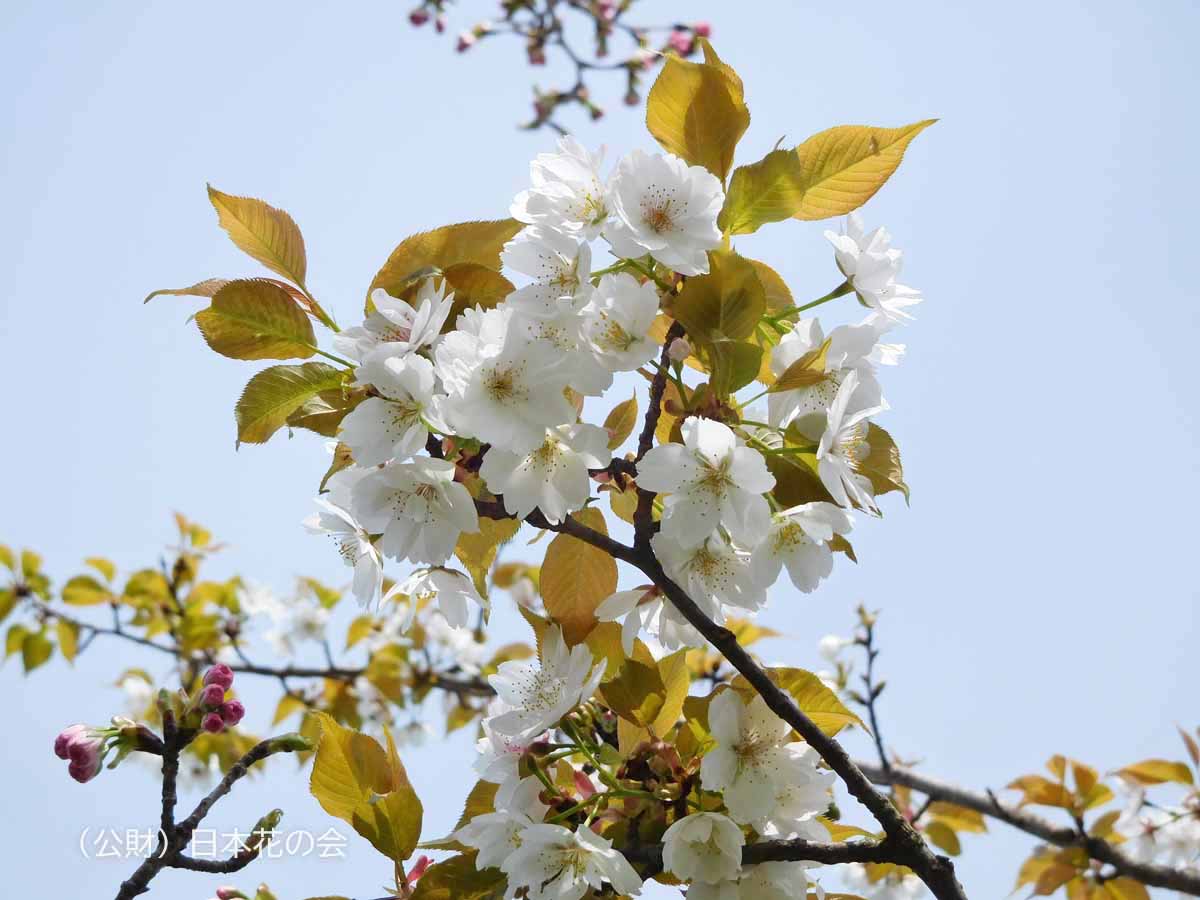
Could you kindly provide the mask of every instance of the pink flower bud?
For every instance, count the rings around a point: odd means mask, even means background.
[[[690,345],[683,337],[673,339],[668,348],[668,358],[675,362],[682,362],[688,358],[692,353],[692,349]]]
[[[225,692],[225,688],[217,684],[210,684],[202,689],[200,700],[201,704],[208,707],[218,707],[224,702]]]
[[[708,38],[711,34],[711,24],[706,21],[700,21],[692,24],[692,30],[695,35],[699,37]]]
[[[527,51],[528,61],[530,65],[537,66],[545,65],[546,61],[546,55],[543,47],[539,46],[530,46]]]
[[[686,56],[691,54],[694,46],[694,40],[691,34],[685,30],[674,30],[668,40],[668,46],[682,56]]]
[[[205,715],[202,721],[202,726],[203,730],[211,734],[219,734],[224,730],[225,724],[219,713],[215,712],[210,712]]]
[[[219,685],[222,689],[227,690],[231,687],[234,680],[234,672],[229,666],[223,663],[218,663],[208,670],[204,677],[203,682],[204,686],[215,685]]]
[[[88,729],[86,725],[82,724],[75,724],[67,728],[56,737],[54,745],[54,752],[61,759],[65,760],[69,758],[69,748],[72,743],[77,737],[86,733]]]
[[[104,745],[104,736],[86,725],[78,724],[65,729],[55,741],[55,753],[61,758],[69,761],[68,771],[72,778],[81,783],[89,781],[99,773],[102,765],[102,753]]]
[[[438,34],[444,33],[446,26],[446,22],[444,14],[438,13],[435,18],[435,29]]]
[[[636,90],[629,90],[624,97],[624,103],[628,106],[637,106],[640,102],[640,96]]]
[[[413,10],[409,15],[409,21],[414,27],[419,27],[425,24],[429,19],[429,14],[427,10],[422,7]],[[220,898],[220,900],[226,900],[226,898]]]
[[[461,53],[466,51],[476,43],[477,37],[472,32],[462,32],[458,37],[456,48],[457,52]]]
[[[245,709],[242,703],[237,700],[232,700],[222,704],[217,711],[222,721],[226,726],[231,727],[236,726],[244,717],[245,713]]]
[[[432,863],[432,859],[425,855],[419,856],[409,872],[406,880],[410,887],[415,886]]]

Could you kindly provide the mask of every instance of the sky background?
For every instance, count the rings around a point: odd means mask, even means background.
[[[817,595],[802,596],[781,582],[763,620],[788,636],[762,648],[767,658],[816,668],[818,637],[850,628],[856,603],[882,608],[883,731],[892,748],[943,778],[996,788],[1060,751],[1106,769],[1149,756],[1180,756],[1175,724],[1199,725],[1194,512],[1200,497],[1197,461],[1195,212],[1199,199],[1194,116],[1200,7],[1188,2],[803,3],[648,2],[641,20],[711,19],[717,49],[743,76],[754,120],[738,151],[741,163],[837,123],[898,125],[936,115],[942,121],[917,139],[899,173],[863,211],[869,226],[885,222],[906,254],[906,280],[929,298],[903,336],[910,358],[883,378],[893,409],[881,421],[901,443],[913,505],[888,497],[883,522],[862,522],[853,537],[861,565],[844,562]],[[91,553],[111,556],[125,572],[155,561],[180,509],[230,543],[211,574],[241,573],[285,591],[297,574],[344,580],[338,557],[298,527],[326,460],[320,440],[301,435],[235,451],[232,403],[258,365],[216,357],[186,320],[199,301],[168,297],[142,307],[148,290],[259,271],[219,231],[203,185],[264,198],[292,213],[307,238],[311,289],[344,323],[353,320],[372,274],[405,235],[449,222],[502,216],[551,134],[519,132],[533,78],[514,43],[498,42],[457,57],[451,39],[408,27],[405,3],[5,3],[0,14],[0,110],[9,124],[0,152],[1,378],[5,386],[0,541],[37,548],[61,582]],[[54,734],[71,721],[104,722],[122,703],[109,681],[127,664],[165,674],[163,660],[97,642],[70,671],[60,659],[26,680],[12,660],[0,672],[10,711],[0,762],[7,814],[0,821],[9,890],[46,897],[105,895],[134,868],[130,861],[84,860],[77,847],[82,827],[144,827],[155,819],[155,781],[131,767],[79,787],[49,751]],[[356,837],[345,859],[257,862],[238,883],[267,880],[285,900],[323,894],[378,897],[389,867]],[[798,299],[823,295],[838,279],[820,222],[773,224],[738,246],[780,270]],[[404,754],[426,808],[426,836],[447,831],[469,786],[470,739],[464,734]],[[246,827],[273,805],[286,809],[285,827],[324,830],[330,821],[307,794],[306,777],[279,763],[270,777],[243,784],[209,819],[216,828]],[[1028,841],[1000,825],[987,843],[968,839],[960,876],[973,898],[1006,896]],[[610,115],[577,131],[586,144],[652,149],[638,113],[619,106],[620,85],[595,82]],[[202,900],[226,879],[170,872],[154,884],[158,895]],[[493,4],[466,0],[452,14],[452,28],[489,14]],[[266,729],[269,693],[250,690],[250,725]],[[520,634],[511,608],[496,616],[499,637]]]

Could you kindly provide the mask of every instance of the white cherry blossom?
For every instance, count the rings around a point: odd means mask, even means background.
[[[612,457],[607,445],[608,436],[604,429],[590,424],[574,424],[546,430],[542,444],[530,453],[518,454],[493,445],[485,455],[479,473],[492,492],[503,496],[505,510],[523,520],[536,506],[552,525],[563,521],[568,513],[582,508],[590,495],[590,480],[588,470],[607,466]]]
[[[727,816],[714,812],[696,812],[676,821],[664,832],[662,856],[664,869],[683,881],[696,881],[715,883],[736,878],[741,868],[741,859],[745,838],[740,827]]]
[[[825,237],[834,246],[837,265],[851,285],[862,303],[873,310],[872,318],[883,330],[913,319],[906,309],[920,302],[922,298],[919,292],[896,281],[901,269],[903,252],[890,246],[891,237],[883,227],[866,234],[860,213],[853,212],[848,215],[840,234],[831,230],[825,231]]]
[[[524,229],[504,246],[500,260],[506,268],[531,278],[532,283],[520,288],[508,297],[505,303],[524,314],[539,317],[552,316],[564,308],[576,313],[589,299],[593,290],[590,280],[591,250],[588,244],[579,242],[562,232],[532,226]]]
[[[383,568],[381,556],[364,527],[347,510],[319,497],[315,502],[319,509],[317,513],[304,520],[304,525],[311,533],[328,535],[332,537],[344,562],[354,569],[352,592],[362,607],[373,603],[381,591],[383,579]]]
[[[611,181],[609,197],[614,217],[604,232],[616,255],[625,258],[637,258],[649,253],[655,260],[682,275],[700,275],[709,272],[707,252],[717,247],[722,239],[716,220],[725,199],[720,180],[701,166],[690,166],[676,155],[648,154],[636,149],[619,162]]]
[[[729,689],[715,696],[709,705],[709,726],[716,745],[706,753],[701,762],[701,782],[704,789],[722,792],[726,808],[735,821],[744,824],[769,822],[778,808],[783,786],[790,781],[806,782],[814,761],[806,755],[807,744],[784,744],[791,728],[768,707],[762,697],[757,695],[746,705],[736,691]]]
[[[395,586],[390,593],[407,596],[411,608],[418,608],[424,601],[435,599],[445,621],[454,629],[465,629],[469,624],[469,616],[472,606],[486,609],[487,603],[478,593],[470,577],[456,570],[439,567],[416,570],[410,577]]]
[[[613,848],[611,841],[582,826],[574,832],[560,825],[538,824],[526,829],[521,836],[521,846],[503,861],[501,868],[508,877],[510,889],[526,887],[528,900],[579,900],[590,888],[598,890],[607,880],[619,895],[636,895],[641,892],[642,880],[621,853]]]
[[[749,554],[737,550],[718,532],[712,532],[706,540],[693,546],[684,546],[662,531],[651,539],[652,550],[668,575],[679,584],[710,618],[723,623],[726,616],[725,607],[730,606],[743,611],[756,611],[765,603],[765,590],[754,578],[749,565]],[[669,605],[663,608],[663,614],[675,608]]]
[[[419,285],[413,306],[401,299],[393,297],[380,287],[371,292],[371,301],[375,308],[366,318],[363,325],[347,328],[333,337],[333,345],[339,353],[356,361],[365,361],[369,354],[381,349],[391,355],[412,353],[433,343],[438,336],[451,310],[454,294],[445,295],[446,282],[428,278]]]
[[[447,460],[419,457],[408,463],[393,463],[363,477],[353,488],[354,510],[366,528],[382,535],[380,545],[383,553],[394,559],[437,565],[444,563],[452,551],[461,532],[478,532],[478,519],[473,500],[465,487],[454,481],[455,465]]]
[[[770,524],[770,508],[763,494],[774,487],[775,479],[768,470],[762,455],[755,450],[739,445],[736,435],[726,426],[710,419],[688,418],[682,426],[684,444],[668,443],[651,449],[638,464],[638,485],[646,489],[666,494],[661,533],[685,546],[701,543],[720,524],[737,542],[752,547],[765,536]]]
[[[536,777],[530,776],[511,785],[503,787],[497,792],[494,812],[477,815],[452,835],[462,844],[477,849],[476,865],[478,869],[501,866],[509,856],[523,845],[523,836],[527,829],[543,820],[548,808],[538,797],[543,786]]]
[[[447,341],[438,351],[439,368],[451,368],[462,362],[467,365],[459,387],[450,394],[444,406],[446,418],[457,433],[470,436],[515,453],[530,453],[544,442],[546,429],[574,421],[577,414],[562,392],[571,374],[562,366],[562,356],[549,344],[524,340],[508,342],[499,352],[487,356],[484,349],[474,361],[458,356],[460,347]]]
[[[497,732],[489,719],[484,719],[481,724],[484,736],[477,741],[476,748],[478,755],[473,767],[481,780],[500,785],[512,784],[519,780],[519,765],[521,757],[528,751],[530,745],[542,735],[537,734],[527,739],[519,739]]]
[[[531,188],[518,194],[511,207],[511,215],[520,222],[549,228],[590,240],[598,236],[609,215],[606,189],[599,175],[599,169],[603,160],[603,151],[589,152],[575,138],[564,136],[558,140],[558,152],[538,155],[530,167]]]
[[[770,424],[783,428],[794,422],[803,433],[817,440],[825,426],[826,414],[848,372],[852,370],[857,373],[858,385],[847,412],[852,413],[864,408],[877,407],[883,403],[882,390],[875,373],[873,358],[893,358],[891,354],[877,353],[880,331],[874,324],[864,323],[857,325],[844,325],[833,329],[828,336],[830,343],[826,356],[824,380],[810,385],[769,394],[767,399]],[[801,319],[792,331],[785,335],[772,351],[770,365],[772,372],[778,377],[806,354],[819,348],[826,339],[818,319]]]
[[[358,383],[373,385],[382,396],[369,397],[352,410],[341,423],[339,437],[350,449],[356,463],[362,466],[378,465],[393,460],[406,460],[425,446],[431,424],[440,431],[447,430],[435,406],[435,376],[433,364],[423,357],[415,355],[402,356],[382,355],[378,352],[368,355],[368,362],[357,369]]]
[[[853,504],[873,513],[878,513],[870,480],[858,471],[871,451],[867,441],[868,417],[884,410],[886,406],[868,407],[853,413],[846,412],[858,387],[858,373],[852,370],[845,377],[828,411],[826,428],[820,439],[817,451],[818,474],[822,483],[839,505],[847,508]]]
[[[545,632],[542,643],[540,663],[529,660],[511,660],[501,663],[497,672],[488,679],[500,699],[509,708],[489,719],[493,731],[503,735],[521,738],[532,737],[553,727],[565,716],[594,693],[605,670],[604,662],[595,663],[586,645],[581,643],[568,649],[559,627],[551,626]]]
[[[832,552],[829,543],[835,535],[844,535],[850,532],[853,523],[849,515],[839,507],[824,501],[804,504],[773,514],[770,529],[766,537],[752,551],[750,565],[757,583],[767,589],[778,579],[782,567],[786,566],[793,584],[802,592],[809,593],[815,590],[821,580],[832,572]]]
[[[876,881],[871,879],[867,867],[859,863],[850,863],[843,868],[842,877],[845,887],[866,900],[913,900],[927,895],[924,885],[918,876],[910,872],[888,872]]]
[[[657,351],[657,344],[647,335],[659,309],[659,295],[653,282],[641,283],[629,273],[610,273],[602,277],[590,302],[583,310],[582,338],[602,365],[612,372],[635,370],[651,359]]]

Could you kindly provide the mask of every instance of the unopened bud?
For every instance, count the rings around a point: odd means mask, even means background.
[[[425,855],[419,856],[407,875],[407,884],[411,887],[415,886],[428,869],[432,863],[432,859]]]
[[[686,29],[679,29],[672,32],[668,40],[668,48],[675,50],[680,56],[688,56],[693,52],[694,46],[694,38]]]
[[[281,820],[283,813],[281,809],[274,809],[259,820],[251,830],[250,834],[244,845],[245,852],[256,853],[271,840]]]
[[[220,707],[224,701],[225,689],[221,685],[215,684],[209,684],[202,689],[200,697],[200,702],[203,706],[210,707]]]
[[[457,52],[462,53],[466,51],[476,43],[477,38],[472,32],[463,32],[459,34],[456,46]]]
[[[444,14],[439,12],[435,18],[435,29],[438,34],[444,33],[446,26],[446,22]]]
[[[245,709],[242,703],[237,700],[232,700],[221,704],[217,711],[223,722],[226,726],[231,727],[236,726],[244,717],[245,713]]]
[[[225,724],[218,712],[210,712],[203,717],[202,726],[203,730],[211,734],[219,734],[224,730]]]
[[[711,34],[711,24],[706,21],[700,21],[692,24],[692,32],[699,37],[708,38]]]
[[[640,94],[635,90],[630,89],[624,96],[624,103],[628,106],[637,106],[640,102]]]
[[[419,27],[425,24],[429,19],[429,13],[425,8],[421,7],[413,10],[409,15],[409,21],[414,27]]]
[[[288,733],[271,739],[270,746],[272,752],[304,752],[311,751],[315,745],[310,739],[298,733]]]
[[[217,888],[216,893],[217,900],[245,900],[246,895],[235,887],[231,886],[222,886]]]
[[[204,676],[203,683],[205,686],[218,685],[227,691],[232,686],[234,679],[234,672],[227,664],[219,663],[209,669]]]
[[[674,339],[668,347],[668,358],[675,362],[682,362],[692,355],[692,347],[686,339],[680,337]]]

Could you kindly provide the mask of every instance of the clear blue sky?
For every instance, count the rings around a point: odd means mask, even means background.
[[[884,608],[885,735],[898,752],[946,778],[997,787],[1060,751],[1107,768],[1146,756],[1176,754],[1175,723],[1199,724],[1194,515],[1200,499],[1197,440],[1195,211],[1198,205],[1195,110],[1200,7],[1188,2],[800,3],[645,2],[645,19],[711,18],[719,51],[743,74],[753,115],[740,160],[838,123],[897,125],[935,115],[943,120],[919,138],[898,175],[865,210],[870,223],[886,222],[907,254],[907,281],[926,292],[903,369],[887,372],[888,427],[901,443],[914,500],[855,534],[860,566],[842,565],[815,597],[777,588],[765,621],[788,633],[767,655],[815,667],[818,636],[847,629],[857,601]],[[339,579],[339,561],[298,527],[326,458],[307,436],[235,452],[232,404],[256,365],[217,358],[185,322],[191,301],[139,302],[150,289],[257,271],[219,232],[203,184],[263,197],[293,213],[307,237],[311,287],[344,321],[352,318],[373,272],[403,236],[441,223],[500,216],[550,136],[516,131],[532,79],[512,45],[487,46],[465,57],[407,26],[405,3],[344,4],[8,3],[0,14],[0,109],[8,126],[0,169],[1,372],[6,389],[0,541],[36,546],[59,577],[73,574],[82,556],[103,551],[128,571],[172,538],[171,510],[186,511],[232,544],[216,571],[243,571],[284,590],[297,573]],[[0,671],[11,709],[0,761],[7,810],[0,827],[10,891],[56,897],[111,892],[131,864],[82,860],[75,846],[82,826],[140,827],[154,819],[154,784],[132,768],[78,787],[49,752],[55,731],[74,720],[104,721],[121,698],[106,682],[120,665],[163,663],[95,645],[69,674],[60,660],[26,682],[12,662]],[[243,883],[266,878],[288,899],[330,893],[377,897],[388,867],[359,841],[345,864],[309,860],[256,864]],[[782,223],[745,242],[745,252],[773,262],[800,297],[824,294],[834,274],[819,224]],[[433,835],[450,827],[467,786],[468,741],[460,738],[407,755]],[[301,777],[282,765],[217,809],[215,825],[248,827],[267,807],[283,805],[291,827],[326,827]],[[969,840],[961,876],[975,898],[1008,894],[1025,841],[1000,827],[988,848]],[[618,153],[650,143],[637,114],[621,108],[613,90],[609,117],[579,134]],[[205,898],[222,879],[170,873],[155,885],[163,896]],[[466,1],[456,16],[487,15],[493,4]],[[250,721],[266,728],[265,699]]]

